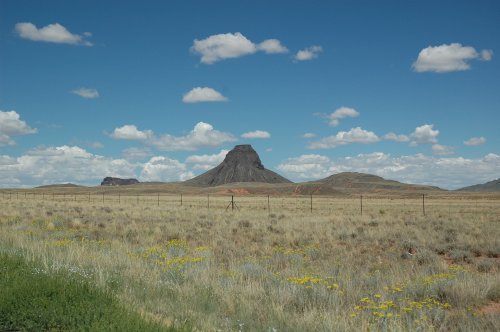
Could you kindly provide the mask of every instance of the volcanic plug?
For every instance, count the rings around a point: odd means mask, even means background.
[[[252,182],[275,183],[290,183],[291,181],[270,170],[265,169],[256,151],[249,145],[236,145],[232,150],[228,152],[224,160],[220,165],[192,179],[185,181],[185,184],[199,186],[215,186],[237,182]]]

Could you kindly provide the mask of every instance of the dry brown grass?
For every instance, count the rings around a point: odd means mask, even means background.
[[[57,194],[52,202],[51,192],[24,200],[23,194],[0,197],[0,250],[16,253],[30,259],[40,259],[48,271],[65,269],[89,279],[102,288],[109,289],[122,301],[135,310],[166,324],[201,330],[365,330],[369,329],[406,330],[499,330],[499,315],[482,314],[481,307],[500,301],[500,204],[497,195],[479,199],[449,195],[426,198],[426,216],[423,215],[421,197],[364,197],[362,217],[359,198],[314,197],[312,214],[310,210],[310,197],[271,197],[269,212],[266,196],[236,198],[237,210],[226,210],[229,196],[210,196],[210,210],[207,196],[184,195],[181,207],[179,195],[161,195],[158,207],[158,196],[151,192],[138,197],[136,193],[105,196],[104,204],[99,193],[91,192],[90,198],[78,189],[67,189],[64,199]],[[82,195],[72,198],[76,190]]]

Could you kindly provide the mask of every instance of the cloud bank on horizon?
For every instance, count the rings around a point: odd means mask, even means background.
[[[182,181],[194,177],[197,172],[204,172],[216,166],[222,162],[228,151],[223,149],[213,155],[191,155],[182,161],[163,155],[152,156],[148,153],[141,155],[140,161],[128,158],[112,158],[92,153],[77,146],[60,146],[58,147],[36,148],[19,157],[0,156],[0,173],[4,187],[26,187],[69,182],[87,185],[94,185],[102,180],[103,175],[128,178],[136,177],[141,181]],[[421,154],[394,156],[381,152],[372,153],[334,159],[318,154],[306,154],[284,160],[276,167],[277,171],[295,181],[306,181],[320,179],[341,172],[359,172],[373,174],[407,183],[424,184],[450,189],[457,189],[469,183],[481,183],[491,180],[491,174],[500,174],[500,155],[491,153],[479,158],[471,159],[461,157],[429,156]]]
[[[249,22],[260,21],[258,26],[243,20],[235,27],[230,18],[239,17],[242,9],[227,4],[217,26],[211,25],[210,14],[217,15],[209,6],[200,3],[200,14],[191,12],[186,2],[172,11],[172,4],[151,4],[157,9],[140,18],[134,28],[123,24],[119,17],[104,17],[98,13],[90,20],[85,13],[71,15],[69,6],[54,8],[53,18],[48,21],[29,8],[9,2],[9,17],[0,13],[1,48],[8,50],[0,64],[4,83],[0,81],[0,110],[0,129],[0,187],[33,186],[58,182],[96,184],[105,176],[136,177],[143,181],[179,181],[188,179],[218,165],[233,144],[252,143],[260,153],[267,151],[265,164],[294,181],[319,179],[342,171],[366,172],[405,182],[435,185],[452,189],[500,178],[500,137],[495,123],[500,122],[498,109],[500,98],[495,88],[500,85],[500,68],[493,54],[500,45],[493,32],[480,25],[456,26],[456,18],[464,16],[475,22],[498,24],[490,12],[472,4],[457,6],[456,13],[449,13],[444,6],[436,5],[436,12],[451,14],[439,20],[427,17],[427,25],[449,32],[437,35],[419,30],[418,15],[408,10],[380,13],[388,23],[395,16],[411,18],[398,31],[359,13],[355,15],[336,10],[338,3],[318,4],[316,9],[303,4],[292,4],[285,15],[276,4],[269,4],[267,13],[256,15],[247,10]],[[358,33],[360,29],[366,31],[366,40],[385,47],[383,54],[361,42]],[[306,9],[316,14],[304,18],[304,24],[298,26],[292,18]],[[125,17],[136,12],[125,3],[118,11]],[[190,30],[179,29],[192,22]],[[416,35],[411,39],[404,37],[410,32]],[[392,41],[405,39],[399,46]]]
[[[228,151],[224,149],[215,154],[191,155],[182,161],[162,155],[156,155],[147,148],[128,148],[123,151],[123,158],[112,158],[94,154],[78,146],[60,146],[56,147],[36,147],[18,158],[0,154],[0,174],[4,181],[3,186],[31,186],[44,185],[58,182],[73,182],[90,185],[100,181],[104,174],[120,177],[137,177],[142,181],[184,181],[195,176],[196,172],[209,170],[222,162]],[[436,185],[444,188],[455,189],[477,181],[487,181],[495,174],[500,174],[500,156],[492,153],[476,159],[468,159],[461,157],[446,157],[454,153],[453,148],[437,144],[438,130],[433,129],[433,125],[426,124],[415,128],[414,132],[397,141],[419,144],[432,144],[432,151],[438,157],[433,157],[418,153],[413,155],[395,156],[382,152],[378,152],[334,159],[318,154],[305,154],[298,157],[291,157],[281,162],[276,169],[295,181],[302,181],[320,179],[339,172],[351,171],[369,173],[409,183]],[[206,146],[222,146],[225,140],[236,141],[235,135],[215,130],[212,125],[200,122],[186,136],[175,136],[168,134],[157,136],[150,130],[139,130],[134,124],[115,128],[109,136],[113,139],[139,141],[160,151],[197,150]],[[335,136],[325,138],[310,144],[309,149],[323,149],[334,148],[339,145],[359,143],[364,144],[376,143],[381,139],[374,133],[356,127],[347,132],[340,132]],[[38,131],[30,127],[14,111],[6,112],[0,111],[0,137],[7,134],[14,135],[34,134]],[[241,138],[271,138],[270,133],[261,130],[241,134]],[[484,137],[474,137],[464,142],[465,145],[473,146],[485,143]],[[401,136],[389,132],[385,139]]]

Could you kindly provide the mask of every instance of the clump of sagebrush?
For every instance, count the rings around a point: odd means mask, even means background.
[[[475,265],[478,271],[481,272],[489,272],[493,271],[496,267],[495,264],[496,266],[495,262],[487,259],[478,259],[480,260],[476,260]]]

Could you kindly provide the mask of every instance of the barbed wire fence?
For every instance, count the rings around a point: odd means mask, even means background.
[[[329,213],[369,215],[382,215],[389,213],[401,212],[426,216],[430,213],[437,212],[451,214],[475,214],[494,213],[500,216],[500,196],[491,199],[442,197],[438,195],[424,194],[381,196],[367,194],[344,197],[320,195],[297,195],[293,196],[275,195],[245,195],[223,194],[180,194],[164,193],[96,192],[81,192],[77,193],[65,192],[20,191],[20,190],[2,190],[0,196],[5,201],[12,201],[67,202],[125,206],[139,206],[143,205],[167,208],[179,208],[217,210],[234,212],[243,211],[266,211],[270,214],[274,212],[278,213],[285,210],[306,213],[317,214]]]

